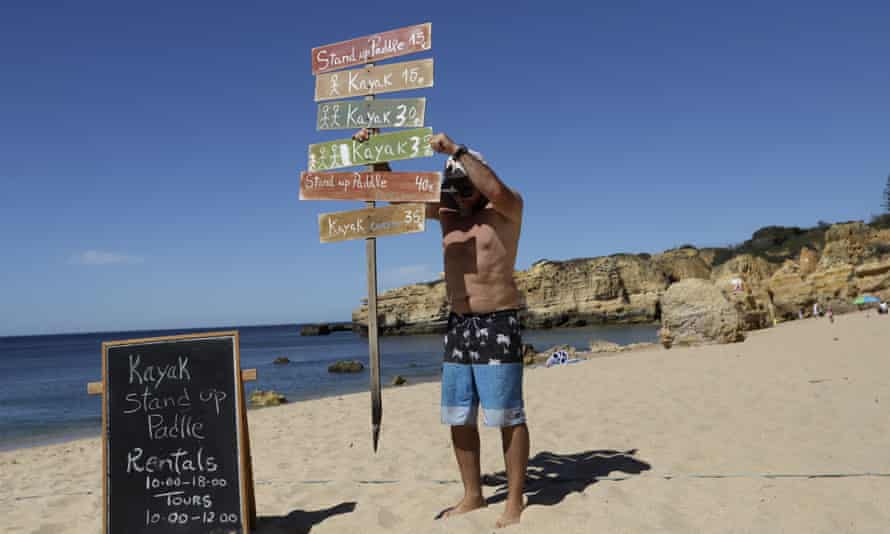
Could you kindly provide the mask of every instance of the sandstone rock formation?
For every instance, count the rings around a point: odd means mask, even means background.
[[[646,256],[628,255],[611,256],[558,262],[545,260],[535,263],[529,270],[515,273],[516,281],[523,298],[521,320],[524,328],[547,328],[559,326],[580,326],[593,323],[630,323],[651,322],[658,319],[658,297],[668,285],[666,276]],[[448,312],[444,280],[412,285],[385,292],[378,297],[378,323],[382,334],[412,334],[444,331]],[[367,305],[353,312],[353,323],[367,328]]]
[[[800,308],[808,311],[814,302],[818,302],[824,307],[830,305],[838,312],[853,309],[852,300],[859,294],[871,294],[885,299],[890,298],[890,231],[875,229],[860,222],[835,224],[825,230],[822,250],[810,249],[802,250],[798,258],[786,261],[767,283],[767,287],[778,316],[788,318],[795,316]]]
[[[535,264],[527,271],[516,274],[517,285],[524,297],[523,325],[527,328],[546,328],[558,326],[579,326],[598,323],[628,323],[651,322],[657,319],[659,294],[668,286],[666,276],[648,259],[634,255],[616,255],[607,257],[573,260],[562,262],[541,261]]]
[[[771,226],[757,230],[748,241],[734,247],[697,249],[687,246],[657,254],[627,254],[562,261],[542,260],[515,275],[523,300],[521,318],[524,328],[543,328],[604,323],[656,322],[662,316],[666,290],[681,281],[698,280],[712,284],[735,311],[742,329],[747,330],[766,327],[778,321],[796,318],[799,309],[809,310],[816,301],[839,312],[853,308],[851,302],[858,295],[867,293],[890,300],[890,230],[884,226],[854,222],[805,229]],[[382,335],[440,332],[444,330],[448,311],[444,281],[440,280],[407,286],[385,292],[378,298],[378,321]],[[364,305],[353,312],[353,329],[366,329],[367,309]],[[740,291],[735,289],[735,279],[742,280]]]
[[[697,249],[689,246],[685,246],[678,249],[667,251],[652,258],[653,262],[663,271],[668,278],[668,282],[672,283],[690,278],[709,279],[711,275],[710,261],[708,261],[701,255]]]
[[[381,335],[407,335],[437,332],[444,332],[447,323],[448,313],[444,279],[435,281],[410,285],[394,289],[378,295],[378,327]],[[352,313],[353,330],[367,335],[367,305],[366,303]]]
[[[671,285],[661,299],[663,329],[670,330],[673,344],[689,344],[718,342],[725,343],[744,340],[743,327],[740,315],[736,308],[713,283],[707,280],[690,278]]]

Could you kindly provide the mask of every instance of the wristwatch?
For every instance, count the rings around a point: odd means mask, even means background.
[[[468,153],[468,149],[466,145],[459,145],[455,152],[452,155],[452,159],[456,161],[464,154]]]

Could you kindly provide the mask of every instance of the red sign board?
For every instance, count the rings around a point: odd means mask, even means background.
[[[341,200],[386,201],[437,202],[440,198],[441,173],[437,172],[302,172],[300,184],[300,200]]]
[[[312,74],[317,74],[365,64],[386,59],[424,51],[431,49],[431,22],[418,25],[397,29],[314,48],[312,50]]]

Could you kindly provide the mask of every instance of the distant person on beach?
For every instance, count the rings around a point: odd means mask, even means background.
[[[799,308],[798,318],[800,319],[804,319],[804,312],[803,308]]]
[[[819,317],[820,315],[820,309],[818,303],[819,302],[814,302],[813,307],[813,317]]]
[[[739,278],[735,278],[731,281],[733,285],[733,290],[736,294],[742,290],[742,280]]]
[[[831,324],[832,323],[834,322],[834,317],[833,312],[831,306],[828,306],[827,311],[827,316]]]
[[[881,314],[888,314],[888,303],[884,301],[880,303],[878,313]]]
[[[504,184],[479,153],[457,144],[444,133],[432,135],[429,142],[434,151],[447,156],[440,203],[427,203],[426,217],[441,221],[445,281],[450,311],[445,338],[441,390],[441,421],[450,426],[452,442],[464,488],[463,498],[455,505],[443,511],[440,518],[464,513],[486,506],[481,484],[480,439],[477,422],[480,404],[485,425],[500,428],[508,482],[505,510],[496,523],[498,528],[519,522],[523,507],[523,491],[529,453],[529,438],[522,391],[523,364],[521,354],[522,341],[518,314],[520,295],[513,277],[522,221],[523,201],[518,193]],[[369,132],[361,129],[353,138],[361,142],[368,140]],[[379,165],[378,170],[388,170],[388,165]]]

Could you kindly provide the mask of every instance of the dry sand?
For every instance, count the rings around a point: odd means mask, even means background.
[[[525,379],[532,445],[526,510],[521,524],[505,531],[517,533],[627,532],[890,533],[890,319],[871,312],[840,316],[832,326],[826,319],[809,319],[750,334],[747,342],[730,345],[648,350],[603,357],[560,368],[529,370]],[[423,384],[384,391],[384,425],[379,453],[371,453],[369,394],[350,395],[249,412],[260,533],[331,532],[490,532],[503,507],[499,473],[503,468],[498,431],[482,428],[482,464],[490,507],[447,521],[433,521],[433,515],[462,496],[447,429],[439,424],[438,384]],[[5,513],[0,531],[7,533],[98,533],[101,527],[101,439],[94,438],[44,447],[0,453],[0,499]]]

